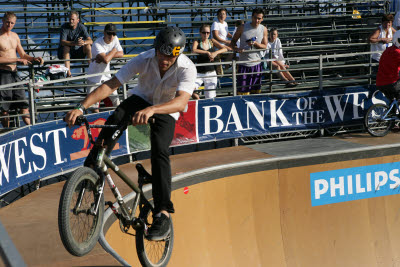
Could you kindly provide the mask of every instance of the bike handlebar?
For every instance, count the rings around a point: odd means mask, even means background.
[[[90,125],[86,117],[82,115],[76,118],[74,125],[79,126],[80,126],[83,124],[85,125],[89,138],[90,142],[94,144],[94,142],[90,128],[109,128],[118,129],[114,132],[122,132],[125,126],[127,125],[109,125],[103,124],[105,125]],[[155,123],[155,119],[154,117],[150,117],[148,121],[148,122],[152,124]],[[65,117],[64,116],[63,121],[65,121]]]

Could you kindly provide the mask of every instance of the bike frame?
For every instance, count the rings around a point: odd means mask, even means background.
[[[139,180],[139,187],[124,173],[118,167],[106,154],[106,149],[103,145],[99,150],[98,156],[96,162],[96,168],[100,178],[99,194],[94,207],[92,207],[91,212],[95,215],[97,214],[102,195],[104,192],[105,181],[106,179],[113,194],[119,205],[121,212],[123,218],[135,229],[142,227],[144,223],[136,220],[135,214],[141,200],[143,204],[151,206],[141,189],[142,185]],[[108,168],[112,169],[136,194],[135,198],[133,202],[132,208],[128,207],[110,175]],[[83,118],[91,144],[95,143],[92,136],[90,128],[114,128],[116,129],[120,126],[114,125],[89,125],[88,121],[84,118]],[[115,215],[120,219],[117,209],[112,205],[111,207]],[[84,192],[80,192],[80,196],[82,196]],[[116,132],[120,130],[119,128]]]
[[[398,101],[395,98],[391,103],[387,111],[383,116],[382,119],[385,120],[389,121],[398,119],[396,117],[392,117],[388,116],[390,112],[393,108],[395,106],[396,106],[396,110],[400,112],[399,105]]]

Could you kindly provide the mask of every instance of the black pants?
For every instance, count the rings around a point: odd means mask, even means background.
[[[171,116],[167,114],[154,114],[155,122],[150,125],[151,131],[150,142],[151,140],[151,153],[152,175],[153,181],[152,188],[155,210],[155,215],[162,210],[166,210],[170,213],[174,213],[174,209],[173,204],[170,199],[171,197],[171,169],[169,157],[169,147],[173,139],[175,127],[175,119]],[[133,116],[137,112],[151,105],[137,95],[132,95],[120,104],[115,111],[107,120],[105,124],[114,125],[121,125],[123,130],[130,124]],[[107,146],[106,154],[109,155],[123,131],[115,139],[112,138],[116,129],[103,128],[96,142],[98,145],[93,147],[85,162],[84,166],[89,166],[95,163],[98,152],[98,146],[102,143]]]
[[[392,84],[381,86],[377,86],[377,89],[384,93],[390,102],[394,99],[400,100],[400,80],[398,80],[398,81]]]

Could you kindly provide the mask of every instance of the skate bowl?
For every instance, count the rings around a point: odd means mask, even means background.
[[[175,235],[174,251],[168,266],[400,266],[400,209],[400,199],[398,188],[400,183],[398,145],[361,146],[352,140],[346,149],[289,156],[257,159],[221,165],[184,173],[174,176],[172,198],[177,212],[173,216]],[[112,213],[107,212],[104,230],[105,240],[118,256],[132,266],[140,266],[136,254],[134,237],[122,233]]]
[[[173,179],[172,198],[176,211],[173,217],[175,236],[174,248],[169,266],[384,266],[400,266],[399,212],[400,198],[398,194],[400,152],[399,133],[392,133],[384,138],[373,138],[363,132],[335,137],[305,139],[217,149],[171,156]],[[103,231],[102,246],[98,244],[93,251],[83,257],[74,257],[66,251],[59,236],[57,220],[58,203],[64,182],[61,182],[41,188],[0,210],[0,220],[22,258],[28,266],[119,266],[123,264],[140,267],[136,253],[134,236],[122,234],[114,215],[107,209]],[[129,188],[113,175],[115,182],[123,196],[128,200],[132,198]],[[136,172],[133,163],[119,166],[135,181]],[[113,200],[110,190],[105,190],[106,201]],[[141,162],[148,170],[151,163],[147,160]],[[5,266],[0,259],[0,266]]]

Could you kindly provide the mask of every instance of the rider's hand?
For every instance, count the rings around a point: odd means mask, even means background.
[[[135,113],[133,117],[132,118],[132,125],[134,126],[138,125],[147,124],[150,117],[154,115],[154,111],[152,106],[148,107]]]
[[[68,125],[69,128],[71,128],[74,124],[76,120],[76,118],[84,114],[82,112],[80,109],[74,109],[70,111],[69,111],[65,117],[65,121]]]

